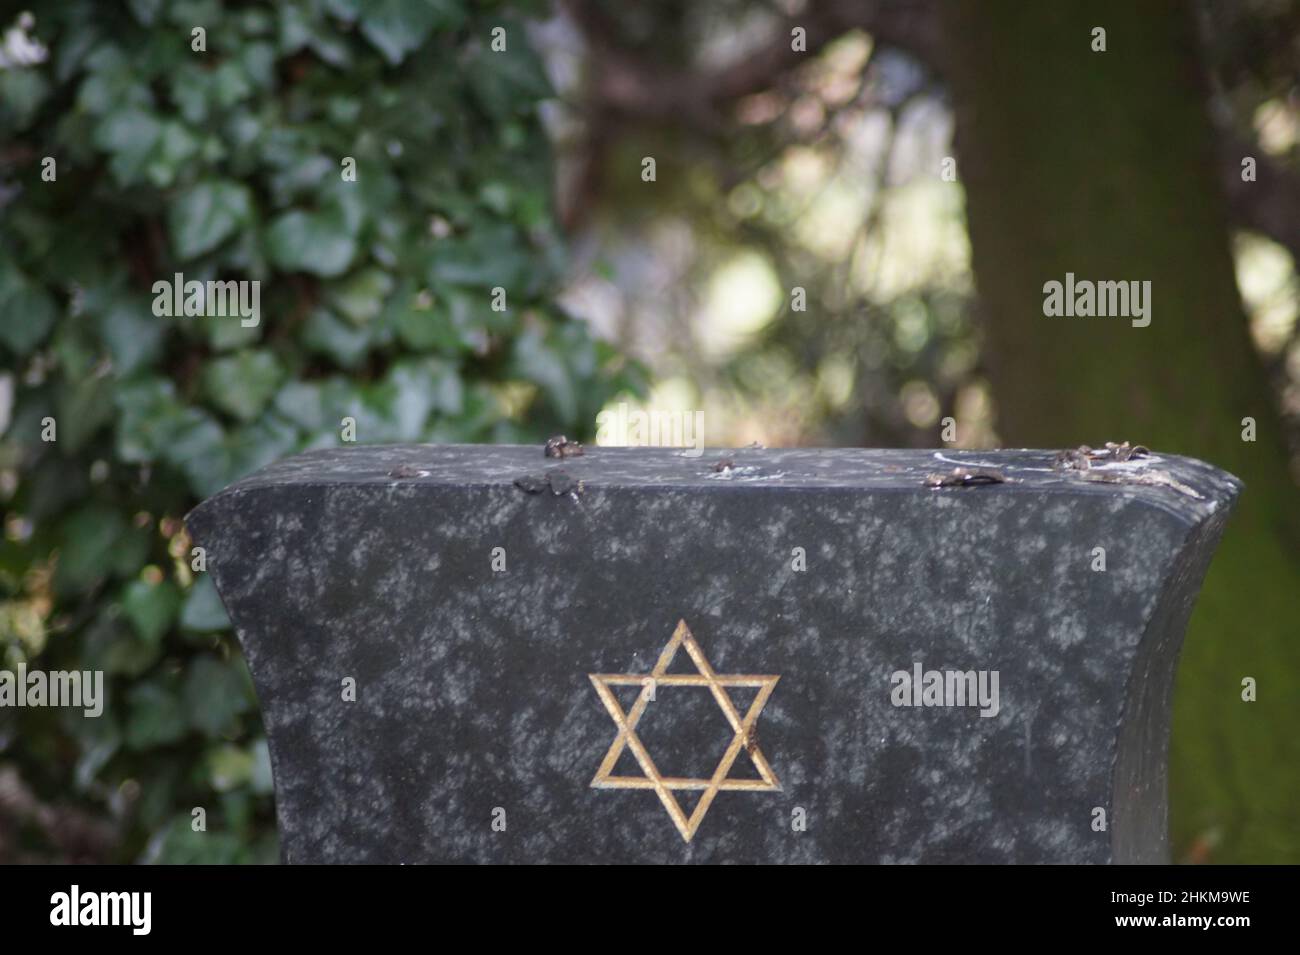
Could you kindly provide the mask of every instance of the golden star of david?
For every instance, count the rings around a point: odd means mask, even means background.
[[[690,842],[719,791],[780,791],[781,785],[758,746],[754,726],[780,676],[771,675],[716,675],[684,620],[680,621],[650,674],[588,674],[597,692],[619,731],[590,785],[599,789],[653,789],[684,840]],[[735,733],[711,779],[662,777],[635,730],[658,686],[707,686]],[[725,687],[756,687],[759,691],[742,720]],[[743,748],[748,754],[761,779],[728,779],[728,774]],[[631,748],[644,776],[611,776],[625,746]],[[680,675],[666,673],[678,650],[684,646],[699,673]],[[630,711],[625,713],[610,687],[632,685],[644,687]],[[672,791],[677,790],[704,790],[701,798],[688,818]]]

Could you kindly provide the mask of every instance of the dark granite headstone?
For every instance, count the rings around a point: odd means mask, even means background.
[[[1166,860],[1166,752],[1173,677],[1186,619],[1240,483],[1204,462],[1158,454],[741,449],[689,457],[671,449],[589,449],[583,456],[544,456],[541,447],[406,446],[317,451],[276,464],[212,497],[188,517],[248,657],[268,728],[284,858],[291,862],[826,862],[1150,862]]]

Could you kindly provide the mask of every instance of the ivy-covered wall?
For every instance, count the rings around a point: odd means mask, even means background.
[[[450,0],[290,0],[283,2],[48,0],[23,18],[24,4],[0,3],[0,27],[30,37],[25,59],[0,61],[0,489],[6,519],[0,549],[0,651],[3,667],[105,671],[107,701],[98,719],[60,708],[0,708],[0,860],[267,862],[276,858],[269,767],[251,685],[225,616],[180,520],[198,500],[272,460],[301,450],[344,443],[534,441],[556,432],[587,435],[601,406],[622,390],[641,388],[641,374],[551,304],[565,254],[552,217],[550,154],[537,109],[550,90],[520,19],[543,11],[541,3]]]

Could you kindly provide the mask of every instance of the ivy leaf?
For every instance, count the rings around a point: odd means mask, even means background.
[[[83,718],[81,722],[86,729],[80,733],[78,741],[81,746],[81,753],[76,763],[75,776],[77,788],[84,791],[89,787],[98,773],[118,751],[122,744],[122,733],[116,722],[111,719],[95,718]]]
[[[0,69],[0,127],[23,130],[31,123],[50,94],[50,87],[44,76],[35,69]]]
[[[486,47],[479,50],[475,62],[468,72],[478,99],[500,122],[527,112],[536,100],[551,95],[552,91],[541,62],[532,49],[522,43],[510,42],[504,52],[489,51]],[[512,38],[522,34],[522,29],[512,23],[504,25]]]
[[[371,321],[382,311],[385,301],[393,286],[393,278],[386,272],[377,268],[366,268],[349,277],[335,287],[331,295],[331,301],[335,309],[355,325],[363,325]]]
[[[170,206],[168,219],[173,248],[178,258],[187,261],[210,251],[251,220],[252,212],[252,197],[247,187],[235,183],[211,180],[196,184]]]
[[[117,301],[98,316],[97,323],[100,338],[107,347],[112,357],[115,373],[123,377],[155,359],[159,354],[165,323],[151,314],[147,302],[133,301]]]
[[[170,627],[181,601],[181,596],[175,585],[169,581],[153,583],[138,579],[127,585],[122,598],[123,611],[137,634],[147,643],[157,645]]]
[[[210,362],[203,371],[204,393],[214,406],[245,422],[254,420],[274,395],[283,377],[283,371],[273,354],[266,350],[246,351]]]
[[[111,567],[117,578],[126,579],[136,576],[146,563],[153,540],[152,527],[139,527],[132,525],[116,543],[111,561]]]
[[[162,0],[129,0],[129,6],[132,13],[139,22],[145,25],[152,25],[161,9]]]
[[[162,132],[162,125],[156,118],[140,109],[130,107],[110,112],[98,126],[94,138],[94,145],[111,154],[110,167],[119,185],[131,185],[139,179],[144,171]]]
[[[136,683],[128,692],[129,715],[125,732],[127,747],[137,751],[150,749],[176,742],[183,737],[187,727],[184,708],[176,695],[156,681]]]
[[[513,357],[515,369],[521,377],[538,385],[549,399],[555,413],[562,422],[576,422],[578,418],[578,396],[574,383],[574,379],[559,349],[535,330],[530,330],[517,339]]]
[[[302,342],[308,349],[328,355],[338,364],[346,368],[354,367],[366,353],[369,343],[369,329],[358,328],[340,320],[326,309],[318,308],[311,313],[302,333]]]
[[[447,303],[440,301],[424,304],[408,296],[404,301],[390,302],[391,321],[401,341],[412,350],[452,352],[466,346],[452,320]]]
[[[62,592],[82,592],[108,573],[114,549],[128,529],[126,521],[118,511],[103,505],[89,505],[75,512],[64,520],[61,529],[64,543],[59,555],[55,576],[56,589]]]
[[[0,341],[21,356],[25,356],[45,339],[58,316],[58,310],[53,298],[7,262],[0,263]]]
[[[105,609],[86,631],[82,653],[82,667],[94,670],[102,670],[109,675],[120,674],[130,677],[137,677],[155,664],[162,652],[161,644],[149,644],[139,638],[133,631],[122,625],[118,606],[112,606]]]
[[[450,26],[459,20],[459,5],[449,0],[376,0],[361,7],[361,32],[381,53],[390,64],[396,66],[410,53],[422,44],[435,26]]]
[[[222,430],[210,414],[202,409],[183,405],[176,395],[173,382],[158,378],[146,378],[123,384],[117,391],[117,405],[122,414],[117,433],[117,454],[123,460],[130,463],[150,463],[161,459],[180,464],[189,456],[197,455],[221,440]]]
[[[324,427],[324,419],[321,388],[319,384],[308,382],[290,382],[283,387],[277,395],[274,404],[275,411],[306,431],[316,431]]]
[[[223,108],[228,109],[248,96],[252,91],[252,83],[240,63],[228,61],[219,65],[213,73],[213,92],[218,103]]]
[[[199,140],[188,131],[181,123],[169,122],[163,125],[155,149],[146,166],[146,174],[149,181],[159,188],[166,188],[172,185],[178,175],[187,165],[200,146]]]
[[[357,245],[355,238],[347,229],[343,216],[335,210],[312,213],[295,210],[278,217],[268,230],[266,237],[267,251],[272,263],[283,270],[306,272],[324,277],[333,277],[345,272],[356,255]]]
[[[104,375],[93,375],[64,383],[60,389],[56,403],[58,420],[65,424],[59,435],[61,447],[66,451],[78,451],[97,430],[113,418],[113,379]]]
[[[434,283],[491,288],[495,286],[518,288],[524,284],[525,273],[532,263],[522,247],[515,229],[508,226],[485,226],[478,229],[472,238],[465,240],[448,239],[439,244],[438,251],[430,270],[429,277]]]
[[[412,441],[418,438],[434,405],[434,379],[413,363],[404,363],[394,367],[379,386],[372,390],[372,396],[382,408],[399,441]]]
[[[229,620],[216,589],[209,576],[205,574],[198,576],[185,601],[180,617],[180,626],[186,630],[208,632],[228,629],[230,625]]]
[[[212,738],[223,733],[234,718],[250,709],[249,681],[241,663],[226,663],[210,655],[202,655],[192,661],[185,678],[184,693],[185,712],[190,725]]]

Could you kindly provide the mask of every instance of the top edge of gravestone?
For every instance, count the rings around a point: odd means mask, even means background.
[[[515,486],[548,480],[548,472],[559,470],[586,489],[635,487],[721,489],[760,488],[906,490],[936,495],[1019,494],[1029,490],[1133,496],[1194,520],[1234,500],[1243,485],[1235,476],[1197,459],[1157,452],[1126,461],[1099,461],[1084,471],[1060,468],[1055,450],[1009,450],[801,448],[712,448],[701,451],[667,447],[586,447],[580,456],[546,457],[542,445],[455,445],[403,444],[320,449],[283,459],[227,487],[219,496],[266,487],[364,485],[422,485],[472,487]],[[954,475],[958,468],[975,477],[970,484],[933,485]]]

